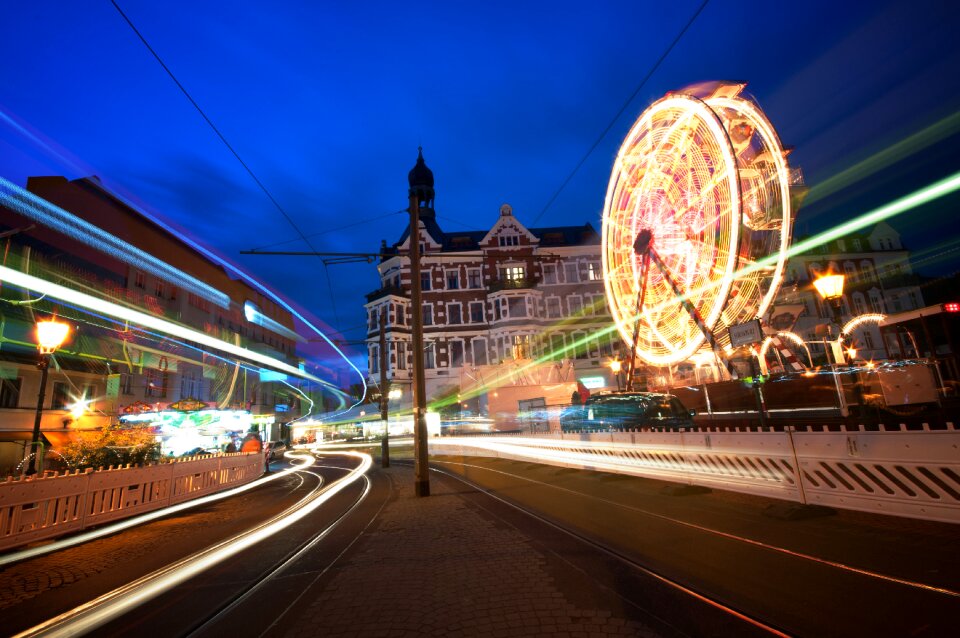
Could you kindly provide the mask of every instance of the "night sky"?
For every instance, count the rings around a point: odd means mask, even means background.
[[[551,198],[700,6],[700,0],[662,2],[205,2],[116,0],[125,14],[318,251],[377,251],[381,239],[396,242],[406,223],[407,177],[420,145],[436,179],[438,221],[446,230],[488,229],[505,201],[527,226],[593,223],[597,230],[613,156],[637,115],[668,90],[711,79],[743,80],[767,114],[811,187],[933,125],[935,142],[895,156],[896,161],[801,209],[796,233],[814,233],[960,170],[958,3],[922,0],[903,2],[743,2],[711,0],[546,212]],[[107,186],[177,225],[355,341],[364,336],[363,294],[379,287],[374,265],[323,265],[317,257],[243,256],[243,249],[308,250],[307,246],[191,104],[109,0],[90,2],[12,2],[5,5],[0,94],[0,175],[23,185],[28,175],[99,176]],[[955,195],[892,220],[927,275],[950,274],[960,265],[960,199]]]

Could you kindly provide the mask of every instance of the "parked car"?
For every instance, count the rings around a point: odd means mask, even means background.
[[[695,427],[692,417],[694,412],[687,409],[677,397],[666,393],[640,392],[612,392],[591,395],[578,410],[571,409],[561,416],[561,427],[565,430],[621,430],[643,428],[656,428],[681,429]]]
[[[275,460],[279,458],[282,458],[288,447],[286,443],[282,441],[268,441],[267,445],[269,451],[270,459]]]

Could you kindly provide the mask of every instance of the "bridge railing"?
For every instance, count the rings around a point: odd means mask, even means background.
[[[158,509],[252,481],[262,475],[265,469],[264,456],[260,453],[247,454],[237,453],[184,458],[170,462],[137,467],[123,467],[62,473],[49,472],[42,476],[16,479],[9,477],[0,484],[0,551],[32,542],[43,540]]]
[[[569,433],[534,436],[480,436],[431,438],[431,454],[498,457],[574,468],[613,472],[770,497],[800,503],[960,524],[960,430],[951,429],[920,431],[806,431],[658,431]]]

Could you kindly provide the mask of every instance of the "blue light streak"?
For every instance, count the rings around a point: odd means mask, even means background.
[[[224,309],[229,309],[230,296],[199,280],[67,211],[0,177],[0,202],[24,216],[101,252],[107,253],[120,260],[176,285]]]

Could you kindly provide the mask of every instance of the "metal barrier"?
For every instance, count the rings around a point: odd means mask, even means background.
[[[498,457],[575,468],[627,474],[776,498],[797,502],[960,524],[960,433],[951,426],[949,430],[894,431],[724,431],[694,430],[674,432],[637,431],[551,434],[546,436],[480,436],[430,438],[431,454]]]
[[[265,467],[263,453],[244,454],[236,453],[178,459],[172,462],[138,467],[122,467],[60,474],[48,472],[44,476],[16,479],[10,477],[0,484],[0,551],[158,509],[252,481],[263,474]]]

